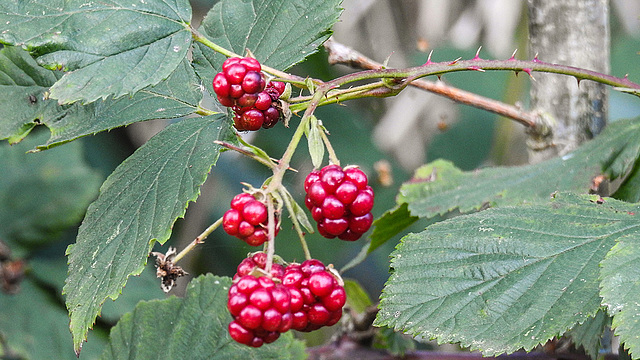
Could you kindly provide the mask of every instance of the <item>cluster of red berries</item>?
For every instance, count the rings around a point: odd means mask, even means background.
[[[277,123],[281,116],[280,106],[278,99],[285,90],[285,83],[272,81],[267,84],[264,76],[261,71],[261,65],[256,59],[248,57],[242,58],[233,57],[225,60],[222,66],[222,72],[216,74],[213,80],[213,88],[218,100],[223,106],[231,107],[234,112],[234,126],[241,131],[255,131],[261,128],[271,128]]]
[[[268,212],[266,206],[252,195],[247,193],[242,193],[235,196],[230,203],[231,209],[227,210],[223,216],[223,221],[222,223],[224,231],[228,234],[239,238],[252,246],[257,246],[261,245],[268,240],[268,231],[267,226]],[[277,234],[279,228],[276,225],[275,229]]]
[[[373,216],[371,212],[374,202],[374,190],[369,186],[366,174],[357,167],[353,166],[342,168],[337,165],[328,165],[321,169],[312,171],[305,179],[304,188],[306,193],[305,202],[306,207],[310,210],[313,218],[317,223],[318,233],[327,238],[333,238],[337,237],[343,240],[354,241],[358,239],[372,226]]]
[[[255,347],[275,341],[283,333],[291,329],[307,332],[336,324],[342,316],[342,309],[346,301],[346,294],[343,287],[336,277],[319,261],[314,259],[305,261],[301,264],[290,264],[285,268],[279,264],[273,264],[270,276],[254,276],[260,269],[264,270],[266,262],[266,253],[257,253],[241,262],[238,266],[233,285],[229,289],[227,306],[234,319],[228,326],[230,336],[239,343]]]

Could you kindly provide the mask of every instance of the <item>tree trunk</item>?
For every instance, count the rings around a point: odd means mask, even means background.
[[[605,73],[609,73],[609,0],[528,0],[529,10],[530,54],[537,54],[541,61],[571,65]],[[598,134],[606,124],[608,96],[606,86],[588,81],[579,82],[574,78],[559,75],[534,73],[535,80],[531,86],[531,107],[542,114],[550,121],[551,135],[544,138],[532,136],[529,140],[530,163],[536,163],[572,151],[586,140]]]

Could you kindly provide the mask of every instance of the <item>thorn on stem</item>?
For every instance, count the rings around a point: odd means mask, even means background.
[[[538,58],[538,53],[536,53],[532,61],[535,62],[540,62],[540,60]]]
[[[433,53],[433,50],[431,50],[428,56],[428,58],[426,62],[425,62],[423,66],[425,65],[429,65],[432,64],[431,58]]]
[[[517,49],[515,49],[511,56],[508,60],[514,61],[515,60],[515,56],[517,52]]]
[[[469,70],[483,72],[485,72],[485,70],[478,66],[470,66],[466,68]]]
[[[531,79],[535,81],[535,79],[532,74],[532,69],[530,68],[523,68],[522,71],[528,74]]]
[[[457,64],[459,60],[460,61],[463,58],[459,57],[458,58],[452,61],[447,65],[451,66]]]
[[[482,48],[482,46],[480,46],[476,52],[474,58],[471,60],[481,60],[481,57],[480,59],[479,54]]]

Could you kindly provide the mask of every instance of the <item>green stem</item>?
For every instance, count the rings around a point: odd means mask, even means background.
[[[199,33],[196,29],[190,28],[192,35],[193,40],[197,42],[201,43],[206,46],[219,53],[228,57],[243,57],[243,55],[236,54],[236,53],[218,45]],[[285,79],[290,82],[300,85],[304,86],[305,83],[303,78],[293,75],[287,73],[267,66],[262,64],[262,69],[266,72],[280,78]]]
[[[278,164],[274,169],[274,174],[272,179],[266,190],[267,193],[276,191],[281,185],[284,174],[289,167],[290,161],[294,154],[298,144],[304,134],[304,130],[309,126],[308,124],[311,116],[317,107],[319,102],[328,90],[324,86],[317,90],[309,104],[284,153]]]
[[[296,212],[294,210],[293,205],[290,200],[290,195],[282,185],[279,189],[281,196],[290,215],[291,220],[298,235],[306,260],[311,259],[311,255],[307,244],[305,238],[305,234],[296,216],[295,217]]]
[[[327,133],[323,126],[319,125],[320,129],[319,128],[320,135],[324,143],[328,153],[330,162],[336,165],[340,165],[340,162],[328,138]]]
[[[218,220],[211,225],[203,232],[198,236],[187,246],[179,253],[175,257],[173,260],[174,264],[176,263],[186,255],[194,248],[199,244],[204,243],[204,240],[216,229],[222,224],[223,218],[219,218]]]
[[[204,116],[208,116],[218,114],[221,112],[218,112],[198,106],[195,112],[197,114]]]
[[[390,88],[381,81],[340,91],[332,92],[328,93],[325,98],[319,102],[318,106],[322,106],[330,104],[339,103],[349,100],[358,99],[368,97],[385,97],[392,96],[398,93],[403,88]],[[304,109],[308,106],[309,101],[292,104],[288,108],[294,113],[295,113]],[[307,100],[312,97],[301,97],[296,97],[294,101]]]
[[[272,197],[267,194],[266,196],[268,215],[268,232],[267,255],[267,260],[265,266],[265,270],[267,274],[271,274],[271,270],[273,262],[273,258],[275,253],[275,218],[273,201]]]
[[[214,143],[244,155],[272,169],[276,166],[274,162],[270,159],[264,158],[257,155],[250,151],[229,143],[227,142],[216,140]]]

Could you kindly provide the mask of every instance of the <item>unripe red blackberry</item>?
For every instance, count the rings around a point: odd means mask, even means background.
[[[267,257],[266,253],[262,252],[257,252],[250,256],[246,258],[237,266],[237,270],[235,275],[233,279],[235,280],[240,277],[253,274],[258,269],[265,270]],[[284,268],[281,264],[273,263],[272,265],[270,274],[272,278],[281,279],[284,275]]]
[[[222,224],[224,231],[228,234],[239,238],[248,244],[253,246],[257,246],[261,245],[268,240],[268,231],[267,224],[268,212],[266,206],[255,198],[252,194],[242,193],[235,196],[230,203],[231,209],[227,210],[223,216]],[[274,231],[278,232],[277,224]]]
[[[234,125],[238,131],[255,131],[261,128],[271,128],[279,121],[282,115],[280,110],[279,97],[284,89],[284,83],[271,81],[261,92],[254,94],[245,94],[235,102],[232,108],[234,112]]]
[[[315,330],[325,326],[331,326],[338,322],[342,315],[342,309],[346,301],[346,294],[342,285],[334,275],[318,260],[312,259],[299,264],[291,264],[285,268],[282,284],[290,290],[291,298],[291,311],[293,318],[292,328],[299,331],[307,332]]]
[[[265,276],[257,277],[250,275],[245,275],[234,280],[234,284],[229,288],[227,307],[234,319],[228,326],[229,335],[237,342],[254,347],[259,347],[266,343],[272,342],[279,338],[280,334],[289,330],[293,323],[293,316],[291,312],[291,294],[289,289],[283,285],[275,283],[271,278]]]
[[[261,64],[255,59],[247,57],[243,58],[233,57],[225,60],[220,73],[216,74],[212,82],[213,88],[219,102],[224,106],[233,108],[234,114],[234,127],[240,131],[254,131],[263,128],[272,128],[281,117],[279,98],[285,90],[285,83],[273,81],[267,84],[264,76],[261,72]]]
[[[256,59],[250,58],[236,58],[227,58],[222,66],[222,71],[215,75],[212,84],[218,99],[222,105],[230,107],[234,106],[240,103],[245,104],[240,106],[251,106],[255,100],[255,96],[259,93],[264,90],[266,82],[261,70],[261,65]],[[243,98],[244,95],[253,95],[253,97]]]
[[[306,193],[305,204],[311,212],[313,218],[317,223],[318,232],[325,238],[338,238],[348,241],[354,241],[358,239],[372,226],[373,218],[371,212],[374,202],[374,191],[368,184],[367,176],[358,167],[350,166],[343,169],[337,165],[328,165],[321,169],[312,171],[305,179],[304,188]]]

